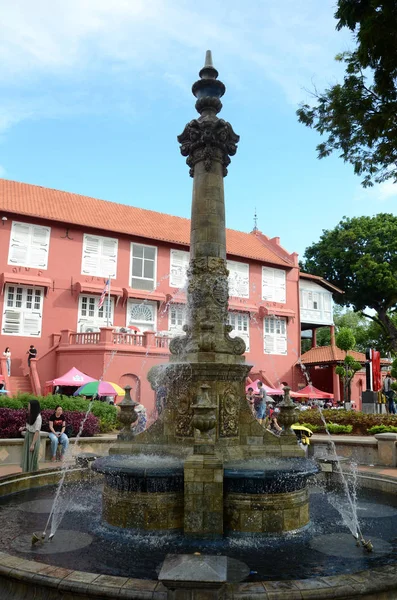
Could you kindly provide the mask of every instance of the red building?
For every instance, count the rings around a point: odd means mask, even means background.
[[[13,181],[0,180],[0,263],[2,322],[1,337],[3,348],[9,345],[12,355],[11,377],[7,384],[11,392],[30,388],[37,393],[44,390],[45,382],[61,375],[74,366],[95,378],[103,377],[122,385],[131,384],[135,394],[150,410],[154,402],[154,394],[145,378],[149,368],[159,362],[168,360],[168,339],[182,331],[185,311],[184,287],[189,256],[190,220],[160,213]],[[273,387],[286,380],[295,390],[303,375],[295,366],[300,356],[300,296],[298,256],[284,251],[278,238],[270,239],[259,231],[247,233],[227,229],[227,243],[230,295],[229,318],[234,334],[244,338],[247,345],[246,360]],[[321,289],[321,309],[325,320],[320,325],[332,324],[332,293]],[[98,306],[106,280],[110,277],[110,301]],[[26,353],[32,343],[37,349],[38,355],[28,371]],[[2,359],[2,374],[7,370]]]

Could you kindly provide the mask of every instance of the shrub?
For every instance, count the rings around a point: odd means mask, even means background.
[[[330,434],[352,433],[353,426],[351,425],[343,425],[330,422],[328,423],[327,424],[327,428]]]
[[[27,409],[18,409],[0,408],[0,438],[8,439],[21,437],[19,430],[20,427],[25,425],[27,417]],[[73,430],[72,435],[77,435],[82,422],[86,414],[85,412],[71,411],[64,411],[66,421],[67,425],[71,425]],[[93,414],[89,414],[85,422],[81,437],[90,437],[99,431],[99,420]],[[41,411],[42,419],[42,431],[49,431],[49,427],[48,423],[50,418],[53,413],[53,409],[49,410],[47,409]]]
[[[42,411],[48,409],[53,411],[57,405],[61,405],[65,413],[69,411],[87,412],[90,402],[91,401],[78,397],[75,398],[58,394],[44,396],[34,396],[30,394],[20,394],[12,398],[6,397],[0,398],[0,408],[20,409],[27,408],[30,399],[35,399],[39,400]],[[91,411],[94,416],[98,418],[99,422],[99,429],[101,433],[105,433],[111,431],[117,427],[117,407],[95,400],[92,404]]]
[[[342,425],[352,425],[352,434],[359,435],[369,435],[368,431],[371,427],[383,425],[388,426],[397,426],[397,415],[366,414],[356,411],[334,410],[324,410],[323,414],[326,421]],[[299,414],[298,421],[307,426],[311,424],[317,425],[323,428],[323,423],[318,409],[303,411]]]
[[[315,424],[311,423],[307,423],[305,422],[301,424],[306,427],[312,431],[314,433],[319,431],[325,428]]]
[[[387,432],[397,433],[397,427],[395,426],[381,425],[375,425],[367,430],[368,434],[373,435],[375,435],[381,433],[389,433]]]

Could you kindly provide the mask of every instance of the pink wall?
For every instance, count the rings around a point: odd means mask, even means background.
[[[99,377],[108,359],[108,352],[89,350],[67,353],[58,351],[56,361],[52,352],[44,356],[53,345],[53,334],[59,333],[62,328],[76,331],[78,315],[78,294],[75,288],[76,282],[104,285],[104,278],[88,277],[81,274],[83,234],[88,233],[118,238],[117,278],[112,281],[112,288],[129,287],[130,258],[130,241],[158,246],[157,270],[158,292],[173,296],[177,289],[169,287],[170,248],[188,250],[182,246],[120,235],[114,233],[67,226],[54,222],[9,215],[7,219],[0,228],[0,273],[19,273],[26,276],[50,278],[53,282],[44,301],[41,338],[0,335],[3,347],[10,346],[12,354],[12,375],[22,375],[26,366],[26,352],[30,344],[34,344],[38,351],[38,370],[42,385],[45,381],[61,375],[73,366],[95,377]],[[294,366],[300,354],[299,286],[297,265],[287,271],[287,304],[266,303],[261,300],[262,280],[262,264],[240,257],[229,256],[231,260],[250,263],[250,299],[231,298],[231,308],[244,310],[245,304],[254,305],[258,308],[251,312],[250,331],[250,351],[246,355],[247,362],[253,365],[255,370],[263,370],[274,386],[285,380],[296,389],[298,379]],[[22,267],[14,267],[7,264],[12,220],[51,226],[51,237],[49,251],[48,269],[44,271]],[[118,352],[105,374],[105,378],[119,383],[126,382],[130,373],[130,379],[140,381],[141,401],[152,403],[154,394],[146,380],[146,373],[153,364],[167,360],[167,356],[151,355],[150,348],[147,356]],[[296,316],[288,321],[288,352],[286,356],[264,354],[263,343],[263,321],[258,312],[260,306],[270,309],[280,308],[293,310]],[[157,330],[168,330],[168,312],[164,302],[158,302]],[[121,297],[114,312],[114,326],[126,326],[126,307]],[[0,309],[4,310],[4,293],[0,297]],[[150,292],[146,296],[150,301]]]

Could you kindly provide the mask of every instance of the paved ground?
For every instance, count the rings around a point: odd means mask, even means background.
[[[0,477],[16,473],[21,473],[22,469],[18,465],[12,464],[0,466]],[[55,462],[48,461],[44,461],[39,464],[39,470],[51,468],[51,466],[58,467],[63,464],[59,461]]]

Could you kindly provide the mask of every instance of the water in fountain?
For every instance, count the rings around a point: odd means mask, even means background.
[[[347,502],[347,504],[341,501],[335,496],[330,496],[330,501],[340,514],[345,525],[356,539],[362,541],[363,537],[358,517],[357,504],[357,475],[352,477],[350,480],[350,485],[348,479],[342,468],[340,460],[336,450],[336,446],[328,429],[326,421],[320,405],[318,408],[320,416],[328,436],[333,458],[335,459],[335,465],[341,481]]]
[[[62,520],[70,505],[72,498],[67,498],[67,494],[62,494],[64,487],[65,478],[67,473],[74,464],[74,458],[78,452],[79,442],[83,432],[85,424],[92,408],[93,402],[91,399],[84,417],[81,422],[74,444],[70,445],[64,457],[64,462],[62,466],[60,479],[56,491],[54,500],[42,537],[46,537],[47,530],[50,524],[50,530],[49,539],[53,538]],[[99,381],[102,381],[117,352],[117,350],[112,353],[108,362]]]

